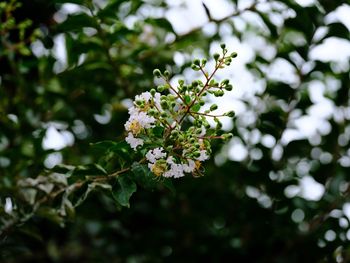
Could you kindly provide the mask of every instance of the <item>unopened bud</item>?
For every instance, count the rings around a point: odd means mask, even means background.
[[[233,58],[237,57],[237,53],[235,52],[234,51],[231,55],[232,59]]]
[[[161,77],[161,73],[159,69],[156,69],[153,71],[153,75],[158,78],[160,78]]]
[[[225,115],[232,118],[235,116],[235,112],[234,111],[230,111],[225,114]]]
[[[167,77],[171,76],[170,75],[170,72],[167,70],[164,71],[164,76]]]
[[[164,86],[161,85],[157,87],[157,91],[159,92],[163,92],[164,90]]]
[[[215,104],[214,104],[210,106],[210,111],[213,111],[217,109],[219,107]]]
[[[226,133],[228,134],[223,134],[222,136],[224,140],[228,140],[232,138],[233,136],[233,134],[231,133]]]

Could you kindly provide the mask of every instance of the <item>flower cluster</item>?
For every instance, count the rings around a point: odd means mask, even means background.
[[[209,158],[211,152],[210,141],[214,139],[229,139],[232,134],[223,134],[219,135],[222,125],[218,118],[223,116],[234,117],[233,111],[220,115],[215,115],[211,113],[218,108],[216,104],[211,105],[208,110],[200,111],[205,102],[205,98],[209,94],[219,97],[224,95],[224,92],[232,90],[229,80],[217,81],[213,78],[217,70],[230,65],[232,58],[236,57],[236,53],[229,54],[224,44],[222,48],[222,54],[214,54],[215,67],[211,74],[205,70],[206,60],[193,60],[192,69],[202,72],[205,81],[197,80],[187,85],[182,79],[175,88],[170,82],[168,70],[163,73],[158,69],[154,70],[155,77],[163,79],[163,84],[154,89],[136,96],[133,105],[129,110],[130,117],[125,124],[125,128],[128,134],[126,138],[127,143],[135,150],[145,150],[149,169],[157,176],[180,178],[186,174],[201,175],[201,163]],[[213,118],[217,126],[213,129],[207,119]]]

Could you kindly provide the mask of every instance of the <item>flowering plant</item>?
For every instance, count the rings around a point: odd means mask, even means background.
[[[223,116],[234,117],[233,111],[218,115],[212,113],[218,108],[216,104],[210,105],[207,110],[201,110],[209,94],[219,97],[224,95],[225,91],[233,90],[228,79],[218,82],[213,77],[218,70],[230,65],[236,53],[229,54],[225,45],[221,45],[222,53],[213,55],[216,65],[210,74],[206,69],[206,60],[193,60],[192,69],[203,73],[204,81],[198,80],[186,85],[181,79],[175,87],[171,84],[169,71],[162,72],[158,69],[154,70],[153,74],[164,82],[156,88],[136,96],[132,106],[129,110],[130,117],[125,124],[127,135],[124,142],[106,141],[95,143],[93,148],[103,150],[100,161],[94,164],[74,166],[68,165],[59,165],[35,178],[25,178],[18,181],[19,191],[14,199],[7,198],[4,210],[8,219],[2,227],[0,224],[0,233],[5,232],[12,226],[23,223],[36,214],[44,215],[64,225],[64,218],[74,216],[75,208],[85,201],[90,192],[97,190],[102,190],[110,194],[118,206],[129,206],[129,200],[139,185],[146,188],[152,187],[159,182],[153,178],[162,178],[161,184],[172,190],[172,184],[169,178],[178,178],[188,174],[198,176],[203,174],[203,167],[202,162],[208,159],[211,153],[211,139],[229,139],[233,135],[220,132],[222,125],[218,118]],[[213,118],[216,125],[212,127],[209,123],[208,118]],[[140,161],[134,162],[140,154],[144,156]]]
[[[225,116],[234,117],[233,110],[222,115],[214,115],[210,113],[218,108],[216,104],[212,104],[209,109],[202,112],[201,108],[205,103],[205,98],[209,94],[219,97],[224,95],[224,91],[232,91],[232,86],[227,78],[219,83],[213,77],[217,70],[229,65],[237,54],[235,53],[229,54],[224,44],[221,44],[222,54],[214,53],[215,67],[210,75],[206,69],[206,60],[193,60],[192,69],[203,73],[204,81],[198,80],[186,85],[184,81],[180,79],[176,87],[170,83],[168,70],[163,73],[158,69],[154,70],[155,77],[162,79],[164,83],[156,88],[136,96],[133,105],[129,110],[130,117],[125,126],[127,133],[126,141],[135,151],[144,150],[149,169],[157,176],[180,178],[186,173],[201,175],[202,162],[208,159],[211,153],[210,140],[219,138],[224,139],[231,138],[231,134],[218,135],[218,131],[222,126],[218,117]],[[217,125],[213,130],[206,118],[212,117]],[[186,120],[193,122],[189,127],[184,124]]]

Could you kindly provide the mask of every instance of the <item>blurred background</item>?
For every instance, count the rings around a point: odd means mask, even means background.
[[[21,6],[11,12],[1,5],[0,51],[0,224],[6,225],[6,199],[16,191],[18,179],[37,176],[44,170],[59,164],[79,165],[96,162],[99,157],[88,145],[101,140],[124,140],[124,124],[128,117],[127,108],[134,96],[155,86],[152,72],[154,68],[167,69],[172,73],[174,84],[181,76],[191,81],[198,75],[189,68],[193,59],[207,57],[220,50],[219,43],[226,43],[227,49],[239,53],[232,66],[218,74],[218,79],[230,78],[235,88],[220,99],[207,98],[220,104],[218,112],[232,110],[236,112],[235,120],[224,119],[224,129],[233,133],[234,137],[224,145],[220,143],[214,144],[213,158],[205,164],[205,176],[200,178],[185,177],[174,181],[176,194],[161,190],[138,190],[132,198],[130,208],[118,209],[106,194],[94,193],[78,208],[75,220],[67,222],[64,228],[47,215],[37,215],[23,225],[9,229],[0,238],[0,262],[221,262],[225,259],[234,262],[350,262],[350,172],[350,61],[350,4],[348,0],[249,1],[229,0],[178,0],[174,1],[150,0],[33,0],[6,2],[11,3],[21,2]]]

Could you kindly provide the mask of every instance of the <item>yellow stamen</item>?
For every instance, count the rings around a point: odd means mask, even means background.
[[[137,120],[133,120],[130,125],[130,131],[134,134],[132,135],[137,135],[141,132],[142,128],[142,127],[138,121]]]

